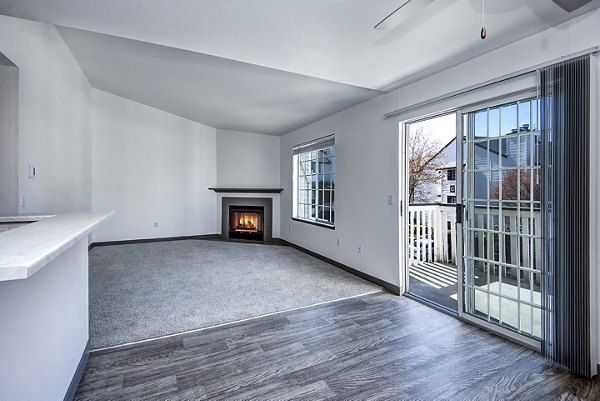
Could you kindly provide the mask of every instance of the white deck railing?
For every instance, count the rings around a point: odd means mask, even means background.
[[[423,261],[428,262],[438,262],[455,264],[456,258],[456,207],[449,205],[433,204],[415,205],[409,205],[409,228],[408,232],[409,248],[409,264],[413,265]]]
[[[541,231],[541,216],[539,211],[527,212],[504,208],[501,212],[502,220],[497,219],[497,226],[493,228],[495,239],[490,242],[488,250],[487,242],[482,239],[473,244],[473,256],[480,259],[498,260],[497,255],[501,249],[505,250],[501,260],[505,263],[517,266],[540,270],[542,256],[541,243],[535,237],[539,238]],[[444,204],[411,204],[409,208],[409,225],[408,229],[409,249],[409,262],[411,266],[420,262],[438,262],[452,264],[456,264],[456,206]],[[473,226],[481,228],[481,239],[486,232],[487,209],[478,207],[475,216],[471,215]],[[490,216],[500,216],[500,209],[489,209]]]

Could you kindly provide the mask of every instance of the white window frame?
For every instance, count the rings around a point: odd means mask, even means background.
[[[295,146],[293,150],[293,209],[292,220],[299,221],[334,229],[335,225],[335,138],[333,134],[329,136]],[[334,160],[327,171],[321,171],[325,159]],[[300,188],[302,181],[306,187]]]

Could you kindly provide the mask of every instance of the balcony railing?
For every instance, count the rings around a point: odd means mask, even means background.
[[[539,210],[508,208],[498,208],[476,207],[469,226],[473,233],[473,238],[465,238],[465,241],[472,241],[471,255],[476,262],[500,262],[517,267],[538,270],[541,265],[542,254],[539,240],[541,227],[541,215]],[[456,237],[456,205],[442,204],[410,204],[409,209],[409,228],[408,232],[409,246],[409,266],[424,262],[437,262],[451,264],[456,264]]]
[[[431,204],[411,204],[409,207],[409,228],[408,232],[409,246],[409,265],[414,265],[423,262],[438,262],[451,264],[455,264],[456,258],[456,209],[454,205]]]

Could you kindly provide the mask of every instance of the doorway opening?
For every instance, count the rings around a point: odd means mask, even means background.
[[[404,273],[407,295],[456,314],[464,319],[538,349],[541,337],[543,262],[545,247],[542,234],[542,196],[544,192],[542,172],[543,150],[540,127],[540,101],[535,92],[525,91],[520,93],[465,107],[445,114],[402,123],[402,191],[408,207],[402,209],[401,249],[404,253]]]
[[[456,220],[456,208],[459,185],[460,168],[457,175],[457,117],[456,112],[406,123],[404,131],[406,165],[404,170],[407,174],[405,192],[408,203],[406,225],[405,247],[406,251],[407,293],[458,314],[458,277],[457,262],[458,258]]]

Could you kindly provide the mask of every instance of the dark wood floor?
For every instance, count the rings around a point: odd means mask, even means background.
[[[600,399],[600,381],[583,379],[553,366],[536,353],[483,331],[409,299],[382,293],[277,315],[123,348],[93,352],[75,398],[81,400],[173,400],[238,399],[281,400],[287,399],[392,400],[489,400]]]

